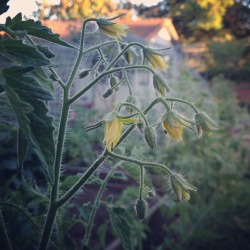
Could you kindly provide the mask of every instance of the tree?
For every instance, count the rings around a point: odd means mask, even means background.
[[[222,0],[220,1],[214,0],[169,0],[165,2],[169,8],[169,13],[170,17],[172,17],[174,22],[178,29],[185,37],[189,37],[190,35],[203,33],[207,33],[217,31],[223,28],[223,18],[228,8],[234,4],[234,0]]]
[[[224,19],[224,23],[226,28],[230,29],[230,30],[235,37],[240,38],[246,37],[250,35],[250,3],[244,5],[244,2],[241,0],[241,1],[236,3],[228,9]]]
[[[89,17],[100,16],[107,16],[111,13],[114,15],[122,13],[118,8],[118,6],[109,0],[61,0],[61,3],[58,5],[52,5],[48,4],[44,1],[40,6],[40,19],[46,19],[69,20],[79,20],[84,19]]]

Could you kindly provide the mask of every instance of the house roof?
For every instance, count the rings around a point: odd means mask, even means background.
[[[152,37],[156,36],[159,31],[163,28],[166,28],[172,40],[179,40],[179,38],[171,19],[169,18],[149,18],[145,19],[138,19],[135,21],[123,19],[118,22],[123,23],[129,26],[129,33],[136,36],[140,37],[146,40],[150,40]],[[57,33],[60,34],[61,38],[66,39],[64,40],[69,40],[72,35],[72,32],[80,32],[82,24],[82,22],[78,21],[66,21],[44,20],[42,23],[52,29],[53,33]]]
[[[172,22],[172,19],[168,18],[148,18],[146,19],[137,19],[136,21],[128,20],[124,20],[124,22],[123,23],[130,27],[130,32],[135,35],[136,35],[145,39],[150,39],[156,35],[162,28],[166,28],[172,40],[179,40],[179,37],[174,26]]]

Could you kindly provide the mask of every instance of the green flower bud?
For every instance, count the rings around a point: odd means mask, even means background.
[[[89,72],[89,70],[82,70],[84,71],[80,72],[79,77],[79,79],[86,78],[84,77],[88,76]]]
[[[104,26],[108,26],[116,24],[115,23],[108,20],[110,19],[101,18],[97,19],[96,22],[97,24],[102,26],[103,25]]]
[[[155,89],[157,93],[161,94],[162,96],[166,96],[169,91],[170,93],[170,90],[168,86],[164,80],[160,77],[158,75],[154,75],[153,78],[153,84]]]
[[[218,129],[218,125],[204,112],[200,112],[195,114],[195,120],[197,127],[197,128],[199,139],[202,135],[201,129],[202,130],[207,134],[209,135],[213,132],[211,131],[214,130]]]
[[[106,98],[112,95],[113,93],[113,89],[110,88],[108,89],[103,93],[103,97]]]
[[[118,82],[119,84],[119,79],[115,76],[111,76],[110,79],[110,85],[111,89],[115,90],[116,91],[120,90],[119,89],[119,87]]]
[[[146,216],[147,210],[147,204],[145,200],[143,199],[138,199],[136,202],[135,207],[135,211],[136,215],[139,220],[143,220]]]
[[[143,53],[144,61],[148,62],[154,69],[158,69],[165,70],[169,67],[168,66],[164,59],[163,55],[159,53],[155,50],[151,48],[147,47],[146,46],[143,50]]]
[[[144,129],[144,134],[143,132],[145,140],[150,148],[152,149],[156,148],[156,138],[154,128],[153,130],[152,126],[146,126]]]
[[[197,191],[197,188],[193,186],[189,183],[188,182],[184,177],[179,174],[175,173],[173,173],[169,178],[169,180],[171,187],[176,195],[176,196],[180,201],[182,200],[186,201],[190,200],[190,192],[193,191]]]

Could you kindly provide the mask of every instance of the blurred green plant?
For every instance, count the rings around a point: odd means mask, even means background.
[[[209,51],[206,56],[206,60],[207,68],[206,73],[208,77],[212,78],[219,75],[223,75],[225,78],[233,80],[237,82],[240,81],[249,79],[250,69],[250,65],[249,60],[250,56],[248,51],[249,49],[249,39],[244,39],[231,41],[217,42],[209,42],[208,45]]]

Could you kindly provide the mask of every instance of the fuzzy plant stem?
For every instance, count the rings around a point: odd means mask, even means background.
[[[142,65],[131,65],[133,66],[120,67],[116,67],[118,68],[111,69],[107,71],[106,70],[99,75],[90,83],[84,88],[76,94],[70,98],[70,103],[76,102],[75,101],[79,98],[91,88],[99,81],[105,76],[113,73],[125,70],[139,69],[143,69],[151,71],[154,75],[154,72],[150,67]]]
[[[140,166],[149,167],[157,167],[161,169],[169,175],[171,175],[173,174],[171,170],[166,166],[162,164],[151,162],[142,161],[134,158],[120,155],[113,152],[109,152],[108,154],[114,158],[116,158],[123,161],[132,162]]]
[[[81,38],[79,52],[75,63],[69,78],[66,84],[63,88],[64,92],[63,100],[63,104],[61,114],[59,129],[55,160],[54,167],[55,180],[53,184],[50,199],[50,203],[43,230],[41,239],[39,247],[39,250],[43,250],[47,249],[48,243],[50,239],[58,208],[57,204],[59,188],[60,173],[61,167],[62,157],[63,153],[65,136],[67,124],[70,105],[69,98],[70,89],[81,61],[83,54],[82,50],[84,45],[84,34],[87,22],[94,20],[95,19],[88,19],[83,22]]]
[[[135,110],[139,112],[144,121],[147,127],[148,125],[149,127],[149,123],[148,120],[146,116],[139,108],[134,105],[130,103],[125,102],[121,104],[120,107],[121,108],[123,106],[127,106],[131,107]]]
[[[52,186],[52,189],[50,199],[50,203],[44,226],[42,235],[39,248],[40,250],[44,250],[47,249],[48,244],[52,231],[57,211],[58,207],[57,208],[56,204],[58,197],[60,174],[61,165],[63,152],[65,135],[66,129],[69,110],[69,106],[65,100],[62,109],[61,117],[60,122],[58,137],[55,162],[54,166],[55,180]]]
[[[83,248],[84,248],[88,247],[89,241],[91,234],[95,217],[97,212],[98,206],[98,205],[105,190],[106,186],[112,175],[115,169],[123,163],[119,162],[111,169],[111,170],[106,176],[102,183],[100,188],[98,192],[92,209],[91,212],[87,225],[84,236],[83,243]]]
[[[0,234],[3,241],[3,246],[2,244],[3,249],[10,250],[12,250],[12,247],[8,236],[4,222],[2,215],[1,209],[0,211]]]
[[[139,199],[142,200],[143,196],[142,198],[143,194],[144,182],[144,174],[145,176],[144,166],[141,165],[140,168],[140,180],[139,195]]]
[[[196,109],[195,105],[188,101],[178,98],[165,98],[166,101],[173,101],[174,103],[174,101],[186,104],[193,108],[193,109],[197,114],[199,112],[197,108]]]

